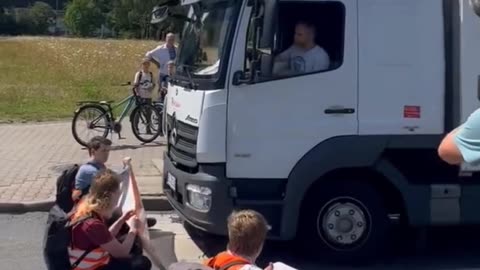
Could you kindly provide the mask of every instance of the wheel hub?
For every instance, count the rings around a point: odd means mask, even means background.
[[[351,202],[340,203],[340,201],[332,204],[325,213],[321,222],[322,229],[327,239],[327,241],[337,246],[341,246],[354,244],[362,238],[366,231],[366,226],[367,220],[365,214],[359,206]]]

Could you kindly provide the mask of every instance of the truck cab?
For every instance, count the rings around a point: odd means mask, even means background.
[[[480,1],[458,0],[186,0],[168,0],[158,5],[153,16],[156,24],[171,15],[184,20],[185,24],[176,64],[176,73],[170,83],[165,103],[165,132],[168,144],[164,156],[164,173],[162,183],[168,199],[176,211],[193,226],[214,234],[227,234],[226,219],[234,209],[255,209],[266,217],[271,227],[269,238],[281,240],[300,239],[310,250],[332,258],[371,258],[387,250],[391,243],[392,219],[400,219],[402,224],[417,227],[440,225],[479,224],[480,219],[475,206],[480,203],[480,186],[475,171],[464,172],[441,161],[437,153],[438,144],[445,134],[463,122],[479,105],[480,43]],[[298,22],[306,22],[314,30],[315,44],[327,53],[330,64],[322,69],[279,73],[279,55],[293,45]],[[286,67],[291,69],[312,59],[297,58],[287,60]],[[185,8],[182,14],[172,12],[173,5]]]

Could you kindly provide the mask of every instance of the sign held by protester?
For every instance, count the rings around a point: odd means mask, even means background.
[[[166,269],[161,263],[160,259],[151,244],[150,240],[149,229],[148,231],[146,212],[144,208],[138,186],[131,164],[131,158],[127,157],[123,161],[125,166],[123,172],[120,173],[122,180],[121,187],[122,193],[118,203],[118,207],[125,213],[131,210],[134,210],[137,217],[139,218],[143,225],[139,230],[139,236],[142,242],[143,248],[155,265],[160,269]]]

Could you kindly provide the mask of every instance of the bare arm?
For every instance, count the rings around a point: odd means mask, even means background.
[[[129,232],[124,240],[121,244],[115,237],[112,241],[101,246],[104,249],[112,256],[116,258],[130,258],[130,250],[131,250],[138,232],[138,230],[142,225],[141,221],[135,216],[131,216],[128,221],[128,224],[130,228]]]
[[[134,211],[130,211],[126,213],[125,213],[115,222],[110,226],[109,230],[112,235],[115,236],[118,234],[123,225],[134,213]]]
[[[438,154],[440,158],[449,164],[453,165],[457,165],[462,163],[464,161],[461,153],[459,149],[455,143],[455,136],[458,131],[459,128],[456,128],[445,136],[443,140],[441,142],[438,148]]]
[[[157,51],[161,49],[161,48],[156,47],[158,48],[152,49],[154,50],[148,51],[145,55],[145,57],[149,58],[151,62],[153,62],[157,67],[158,69],[160,66],[160,64],[153,56]]]
[[[124,241],[121,243],[115,238],[114,238],[109,242],[103,245],[101,245],[101,248],[108,252],[112,257],[117,258],[130,258],[130,251],[132,248],[135,240],[136,234],[137,236],[136,231],[130,230],[127,235]]]

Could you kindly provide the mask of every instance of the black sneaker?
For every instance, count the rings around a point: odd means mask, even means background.
[[[150,228],[156,225],[157,221],[155,218],[151,218],[147,217],[147,224],[148,228]]]

